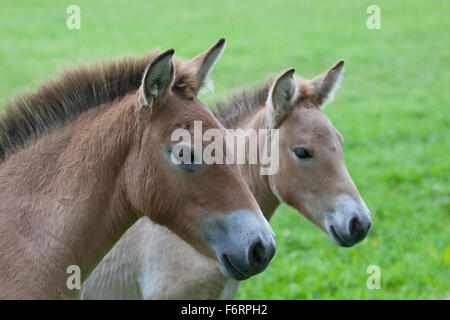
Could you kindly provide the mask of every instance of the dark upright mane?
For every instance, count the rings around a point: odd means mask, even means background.
[[[7,154],[23,146],[28,140],[36,138],[88,110],[124,96],[133,90],[137,90],[140,86],[143,75],[148,64],[155,58],[158,53],[154,52],[139,58],[128,57],[117,60],[89,65],[81,65],[75,69],[67,71],[56,79],[47,80],[40,84],[37,91],[25,93],[14,98],[5,108],[5,113],[0,119],[0,161],[5,159]]]
[[[274,81],[274,77],[270,77],[261,84],[253,87],[247,87],[236,91],[230,95],[226,99],[222,99],[215,102],[215,115],[225,128],[236,128],[240,121],[251,115],[256,108],[260,107],[264,107],[267,99],[268,93]]]

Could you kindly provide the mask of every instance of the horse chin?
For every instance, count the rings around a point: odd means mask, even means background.
[[[311,214],[307,214],[303,213],[303,215],[315,225],[327,234],[327,235],[334,244],[341,247],[350,247],[356,244],[349,241],[336,230],[336,226],[333,225],[333,219],[332,217],[334,213],[326,212],[328,213],[319,213],[315,215]]]
[[[343,247],[351,247],[357,243],[352,243],[346,240],[345,238],[338,234],[338,233],[333,225],[330,225],[329,230],[327,233],[332,242],[338,246]]]
[[[248,279],[251,276],[247,275],[246,275],[233,265],[229,258],[225,255],[221,255],[223,256],[219,259],[219,267],[222,273],[226,276],[232,279],[240,281]]]

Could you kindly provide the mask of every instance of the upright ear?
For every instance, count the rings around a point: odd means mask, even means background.
[[[294,96],[296,96],[297,89],[295,80],[294,80],[293,76],[295,69],[291,68],[282,73],[276,80],[269,92],[266,104],[267,117],[268,123],[270,128],[274,128],[280,124],[283,119],[290,111],[293,104]]]
[[[339,60],[334,66],[324,73],[318,76],[311,81],[315,89],[314,97],[316,101],[319,105],[323,105],[330,102],[334,101],[334,95],[336,91],[339,87],[341,82],[344,71],[344,60]]]
[[[195,90],[197,94],[202,88],[213,90],[213,83],[209,80],[209,76],[216,62],[222,54],[225,48],[225,39],[221,38],[216,44],[206,51],[200,54],[194,58],[189,62],[190,66],[193,68],[196,75],[196,79]],[[209,86],[212,88],[207,88]]]
[[[172,60],[172,57],[174,53],[174,49],[169,49],[158,56],[152,61],[145,72],[143,79],[142,86],[143,90],[143,94],[145,101],[145,105],[151,108],[155,100],[163,98],[167,93],[170,89],[173,81],[175,72]]]

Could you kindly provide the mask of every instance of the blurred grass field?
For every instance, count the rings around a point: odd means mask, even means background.
[[[450,58],[449,54],[450,44],[449,0],[373,1],[358,0],[344,1],[198,1],[43,1],[3,0],[0,5],[0,95],[3,105],[7,98],[29,87],[34,88],[39,80],[55,74],[63,67],[77,62],[118,56],[129,53],[140,54],[157,47],[164,49],[174,47],[178,56],[191,57],[206,49],[222,36],[228,40],[227,49],[213,72],[217,95],[223,95],[230,89],[262,80],[269,74],[294,66],[303,77],[312,77],[322,72],[340,58],[346,61],[346,72],[335,102],[327,107],[325,112],[345,137],[344,149],[347,166],[372,213],[373,227],[367,239],[353,248],[337,248],[325,234],[288,206],[280,207],[272,222],[277,238],[278,254],[265,272],[245,282],[238,294],[239,299],[441,299],[450,296]],[[366,26],[366,7],[375,3],[381,7],[381,30],[368,30]],[[72,3],[81,7],[81,30],[66,29],[66,9]],[[369,290],[366,286],[368,265],[378,265],[381,270],[381,290]],[[211,101],[212,96],[204,96],[204,101]]]

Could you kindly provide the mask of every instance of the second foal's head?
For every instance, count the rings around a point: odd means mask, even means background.
[[[296,208],[315,224],[326,232],[335,244],[346,247],[354,245],[365,238],[371,226],[370,212],[360,195],[344,163],[343,146],[343,137],[321,110],[324,104],[331,101],[342,77],[344,62],[339,60],[331,69],[309,81],[293,77],[294,69],[288,70],[276,79],[269,91],[266,106],[266,116],[269,127],[279,129],[279,168],[278,173],[269,177],[269,182],[272,190],[280,200]]]

